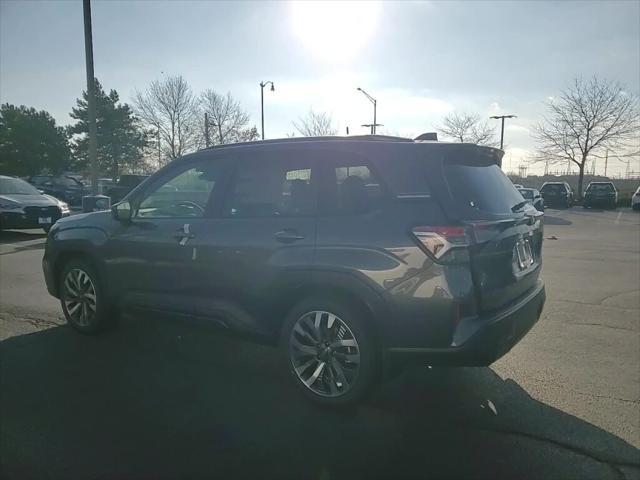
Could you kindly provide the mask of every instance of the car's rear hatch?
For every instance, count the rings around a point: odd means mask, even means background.
[[[567,192],[565,187],[561,184],[548,184],[543,186],[541,193],[543,196],[549,200],[556,200],[565,199],[567,196]]]
[[[440,189],[439,195],[443,208],[454,223],[466,226],[470,239],[469,258],[479,311],[488,312],[505,306],[524,294],[536,285],[541,265],[541,251],[543,235],[543,215],[524,199],[498,165],[503,152],[491,148],[466,145],[443,150],[442,163],[442,182],[447,191]]]

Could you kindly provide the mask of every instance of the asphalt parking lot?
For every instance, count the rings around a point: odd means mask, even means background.
[[[365,404],[348,412],[321,411],[303,399],[285,377],[275,350],[229,338],[208,327],[138,314],[125,316],[118,329],[97,337],[80,336],[64,326],[58,302],[46,293],[40,268],[44,236],[34,232],[0,232],[0,478],[290,478],[294,479],[471,477],[476,478],[640,478],[640,215],[627,209],[608,211],[575,209],[546,211],[543,277],[547,285],[547,302],[541,321],[518,346],[490,368],[431,369],[426,366],[411,369],[381,386]]]

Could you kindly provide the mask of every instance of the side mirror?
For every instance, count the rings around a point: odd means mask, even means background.
[[[126,222],[131,221],[132,215],[132,210],[130,202],[124,201],[126,202],[121,202],[117,204],[112,207],[112,212],[115,219],[119,221]]]

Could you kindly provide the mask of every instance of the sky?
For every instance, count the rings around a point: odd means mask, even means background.
[[[436,130],[445,115],[453,112],[477,114],[484,118],[507,113],[518,117],[506,122],[504,168],[512,172],[536,150],[530,129],[544,114],[544,100],[555,96],[575,78],[597,76],[620,82],[637,95],[640,91],[640,1],[538,1],[332,2],[98,1],[92,1],[95,74],[106,89],[116,89],[123,101],[130,102],[134,93],[165,75],[182,75],[196,92],[211,88],[222,93],[230,91],[250,114],[253,124],[260,128],[260,81],[274,81],[275,92],[265,90],[265,129],[267,138],[283,137],[295,131],[292,123],[311,109],[330,113],[340,133],[360,134],[369,131],[360,125],[372,121],[372,104],[355,88],[362,87],[378,100],[378,132],[411,136]],[[68,114],[86,85],[82,1],[58,1],[0,0],[0,101],[48,110],[61,125],[72,122]],[[614,161],[608,171],[622,172],[626,166]],[[530,174],[539,171],[543,166],[529,166]]]

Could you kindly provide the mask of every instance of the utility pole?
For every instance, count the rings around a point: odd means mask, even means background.
[[[264,126],[264,87],[269,84],[271,84],[271,88],[270,89],[272,92],[276,90],[274,88],[274,84],[272,81],[260,82],[261,92],[261,137],[263,141],[265,139]]]
[[[209,128],[208,114],[206,111],[204,114],[204,118],[205,138],[205,145],[207,149],[210,145]]]
[[[608,158],[608,150],[607,148],[605,155],[605,161],[604,174],[605,178],[607,176]]]
[[[492,116],[489,118],[494,119],[500,119],[501,121],[501,128],[500,145],[500,149],[503,150],[504,140],[504,122],[506,118],[517,118],[517,116],[515,115],[502,115],[498,116]]]
[[[88,116],[89,128],[89,156],[91,173],[92,195],[98,195],[97,139],[96,111],[95,104],[95,80],[93,58],[91,15],[91,7],[90,0],[83,0],[84,28],[86,67]]]

